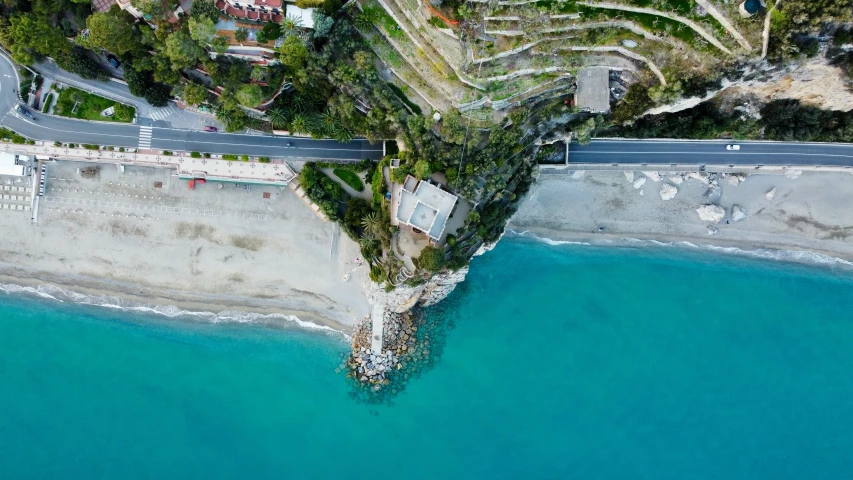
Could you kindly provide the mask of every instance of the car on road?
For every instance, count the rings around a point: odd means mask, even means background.
[[[121,63],[116,57],[110,54],[106,56],[109,63],[112,67],[116,69],[120,67]]]
[[[726,149],[732,151],[736,151],[740,150],[740,145],[734,144],[730,144],[726,146]]]
[[[205,132],[217,132],[218,130],[216,127],[212,126],[205,126],[204,129]]]
[[[295,146],[293,142],[287,142],[287,147],[291,148],[295,148]]]
[[[16,112],[20,114],[28,117],[32,119],[33,119],[33,117],[29,111],[21,105],[19,104],[17,105],[16,106]]]

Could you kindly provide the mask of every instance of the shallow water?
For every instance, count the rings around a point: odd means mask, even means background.
[[[447,301],[426,313],[451,324],[439,365],[415,380],[387,407],[354,402],[343,376],[333,373],[348,345],[339,335],[253,325],[213,324],[12,296],[0,296],[0,468],[3,478],[410,478],[634,478],[647,479],[849,478],[853,461],[853,374],[853,276],[849,272],[669,248],[608,249],[575,245],[551,246],[521,239],[505,239],[494,251],[474,261],[469,279]]]

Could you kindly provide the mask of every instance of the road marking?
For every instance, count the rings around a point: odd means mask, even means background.
[[[737,153],[728,154],[725,152],[703,152],[691,151],[687,152],[671,151],[643,151],[639,152],[621,151],[577,151],[572,154],[573,156],[592,155],[693,155],[727,155],[734,159],[740,156],[794,156],[817,157],[832,157],[853,158],[853,155],[834,154],[824,153],[808,153],[786,152],[768,152],[764,153],[758,152],[751,153],[741,151]],[[663,161],[663,164],[669,164],[673,162]]]
[[[166,108],[162,108],[158,109],[147,117],[153,120],[160,120],[165,118],[177,112],[175,107],[168,107]]]
[[[152,135],[152,128],[150,127],[144,126],[140,127],[138,148],[143,149],[150,149],[151,145]]]

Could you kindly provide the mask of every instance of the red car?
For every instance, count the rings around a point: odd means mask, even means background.
[[[218,131],[216,127],[212,126],[205,126],[204,129],[204,131],[209,132],[216,132]]]

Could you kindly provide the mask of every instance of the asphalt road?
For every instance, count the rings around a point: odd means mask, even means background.
[[[371,145],[367,140],[357,139],[347,143],[341,143],[334,140],[317,140],[298,137],[279,137],[267,135],[228,134],[155,127],[142,127],[150,130],[150,148],[159,150],[196,151],[217,154],[246,154],[256,156],[282,157],[296,159],[359,161],[366,158],[379,159],[383,154],[382,142]],[[0,124],[30,138],[52,142],[83,143],[135,148],[140,146],[141,127],[137,125],[86,121],[46,115],[29,109],[33,118],[23,116],[14,111],[18,96],[12,91],[17,89],[19,81],[11,61],[0,53]],[[146,141],[149,135],[143,135]]]
[[[853,166],[853,144],[806,143],[794,142],[755,142],[728,140],[714,141],[641,140],[594,140],[591,144],[584,146],[574,143],[570,147],[569,162],[590,164],[663,165],[744,165],[809,166]],[[725,150],[728,144],[740,144],[740,150],[736,151]]]

